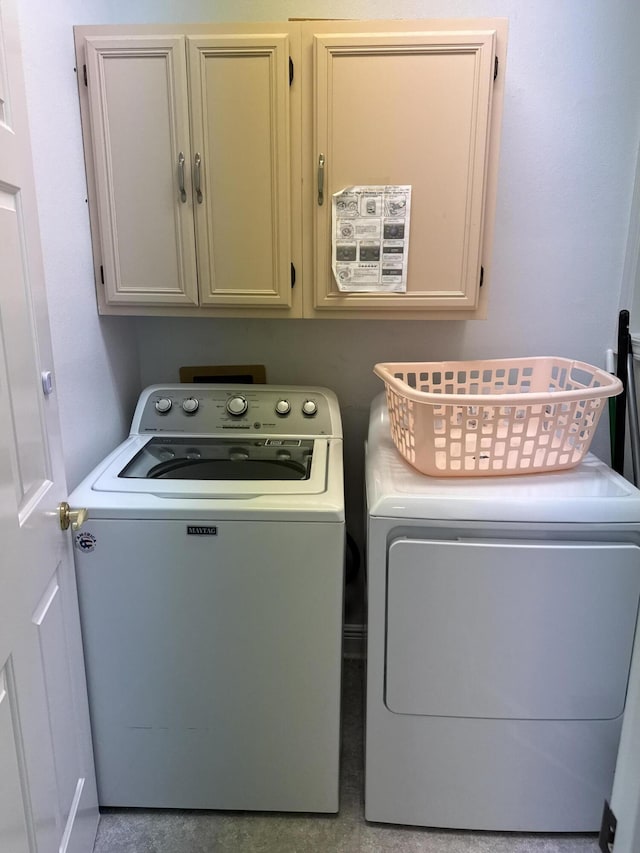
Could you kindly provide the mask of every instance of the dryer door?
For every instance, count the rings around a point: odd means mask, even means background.
[[[386,663],[386,703],[390,711],[403,714],[513,719],[609,719],[623,713],[640,590],[640,547],[627,543],[502,540],[472,540],[436,541],[401,539],[394,541],[389,549]]]

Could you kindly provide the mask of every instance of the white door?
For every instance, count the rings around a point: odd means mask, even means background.
[[[0,0],[0,850],[15,853],[24,851],[86,853],[92,849],[98,816],[75,583],[69,536],[60,530],[56,506],[66,495],[55,393],[45,396],[40,371],[52,370],[51,354],[18,36],[16,0]]]

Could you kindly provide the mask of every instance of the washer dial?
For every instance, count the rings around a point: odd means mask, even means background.
[[[190,414],[194,414],[198,410],[199,406],[199,399],[191,397],[183,400],[182,407],[185,413]]]
[[[246,412],[248,408],[248,403],[245,397],[241,395],[236,395],[228,399],[226,403],[226,411],[233,416],[240,416]]]
[[[156,401],[155,406],[156,411],[161,414],[165,414],[169,412],[172,407],[172,400],[168,398],[161,398]]]
[[[289,414],[291,410],[291,406],[290,402],[286,399],[281,399],[276,402],[275,408],[276,414],[283,416]]]
[[[314,400],[306,399],[302,406],[302,411],[305,416],[311,417],[317,414],[317,404]]]

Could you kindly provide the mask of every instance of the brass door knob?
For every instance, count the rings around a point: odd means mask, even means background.
[[[58,505],[60,526],[63,531],[70,527],[74,531],[78,530],[85,521],[88,516],[88,510],[83,508],[72,510],[67,502],[63,502]]]

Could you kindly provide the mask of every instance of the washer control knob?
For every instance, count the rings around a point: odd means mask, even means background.
[[[314,400],[308,399],[303,403],[302,407],[302,411],[304,415],[310,417],[316,415],[318,409],[317,404]]]
[[[183,400],[182,407],[185,413],[190,414],[194,414],[198,410],[199,406],[199,399],[191,397]]]
[[[248,408],[248,403],[245,397],[239,395],[228,398],[226,405],[226,408],[228,413],[234,416],[239,416],[245,413]]]
[[[156,401],[155,406],[157,412],[161,414],[165,414],[169,412],[172,407],[172,400],[168,398],[161,398]]]
[[[275,406],[275,410],[277,414],[283,416],[289,414],[291,410],[291,406],[290,402],[286,399],[281,399],[277,401]]]

